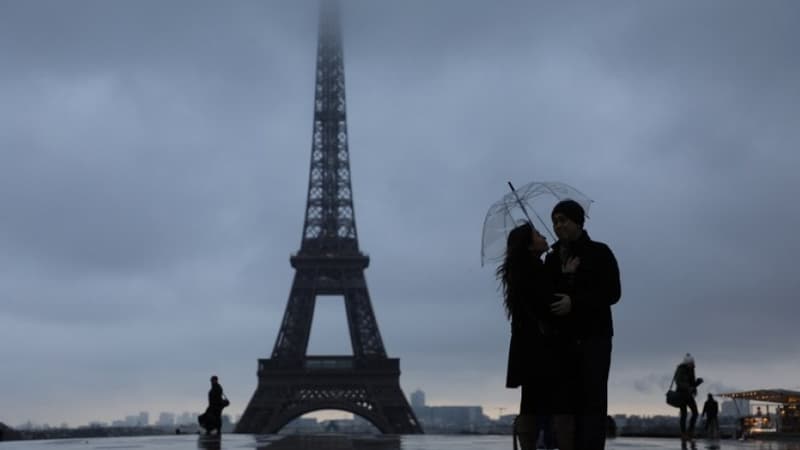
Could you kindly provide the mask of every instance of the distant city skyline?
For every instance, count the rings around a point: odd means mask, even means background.
[[[66,421],[58,422],[61,428],[74,428],[88,426],[120,426],[124,427],[141,426],[172,427],[184,425],[195,426],[199,412],[193,412],[185,411],[181,413],[162,411],[153,414],[154,420],[150,420],[151,413],[146,411],[124,415],[124,419],[103,419],[93,420],[83,424],[70,424]],[[505,416],[517,414],[516,408],[497,407],[493,413],[483,405],[462,405],[428,404],[426,400],[427,396],[426,392],[420,388],[416,388],[408,394],[410,404],[416,412],[427,407],[441,408],[454,407],[482,407],[482,414],[493,420],[500,420]],[[720,416],[736,416],[751,413],[751,401],[740,399],[736,401],[720,397],[715,397],[720,405]],[[300,417],[314,419],[320,421],[357,419],[357,416],[345,411],[331,410],[324,410],[305,414]],[[678,410],[673,408],[670,414],[619,413],[609,414],[613,416],[640,416],[644,417],[663,416],[678,416]],[[46,427],[54,427],[47,423],[39,423],[28,420],[19,424],[6,424],[22,429]],[[764,412],[774,412],[777,405],[772,405],[761,402],[756,402],[752,404],[764,405]],[[225,414],[232,423],[237,423],[240,415]],[[698,404],[701,410],[704,398],[698,397]]]

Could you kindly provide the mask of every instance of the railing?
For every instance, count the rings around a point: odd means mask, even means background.
[[[399,359],[395,358],[365,359],[358,359],[351,356],[308,356],[299,360],[259,359],[259,372],[277,369],[284,369],[304,371],[336,371],[340,370],[345,371],[379,371],[383,372],[390,371],[392,372],[399,371]]]
[[[336,369],[349,370],[354,368],[354,360],[351,358],[339,358],[335,357],[331,358],[325,357],[317,357],[313,358],[307,358],[305,361],[305,368],[310,370],[321,369]]]

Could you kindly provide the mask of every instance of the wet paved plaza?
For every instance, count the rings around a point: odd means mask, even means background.
[[[230,434],[218,438],[193,435],[74,439],[0,442],[0,450],[93,450],[136,449],[169,450],[195,449],[218,450],[236,449],[277,450],[485,450],[506,450],[512,448],[511,436],[439,435],[376,436],[339,435],[301,435],[297,436],[269,435],[258,436]],[[633,438],[619,438],[608,441],[606,449],[611,450],[665,450],[669,449],[706,450],[800,450],[800,442],[748,441],[723,440],[715,443],[699,439],[694,445],[682,445],[678,439]]]

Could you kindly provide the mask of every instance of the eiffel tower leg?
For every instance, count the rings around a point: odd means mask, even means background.
[[[272,358],[301,359],[306,355],[309,339],[315,303],[315,297],[313,285],[314,275],[310,269],[296,271],[280,330],[273,351]]]
[[[370,397],[374,403],[380,407],[380,414],[389,425],[389,431],[385,431],[392,434],[416,434],[423,433],[422,428],[403,394],[399,384],[399,369],[396,375],[381,377],[378,382],[372,385],[370,391]]]
[[[276,431],[271,431],[270,425],[272,425],[273,418],[277,413],[285,399],[284,393],[287,389],[265,382],[259,369],[259,383],[257,388],[240,419],[236,424],[235,433],[262,434],[278,432]],[[262,366],[261,361],[260,359],[259,366]]]
[[[345,292],[345,304],[349,330],[355,358],[367,358],[386,357],[384,346],[378,328],[367,289],[363,271],[358,271],[345,274],[347,285],[354,286]]]

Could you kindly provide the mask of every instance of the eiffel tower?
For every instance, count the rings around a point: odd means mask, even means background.
[[[306,413],[324,409],[335,409],[351,412],[369,421],[383,433],[400,434],[423,433],[421,428],[399,385],[399,359],[387,357],[371,304],[364,273],[370,259],[359,250],[352,197],[347,137],[343,56],[337,3],[322,0],[319,30],[312,149],[306,211],[300,251],[289,258],[295,274],[280,330],[270,359],[258,359],[258,386],[236,427],[237,433],[275,433],[292,420]],[[343,295],[353,352],[353,356],[307,356],[307,350],[315,302],[318,295]]]

